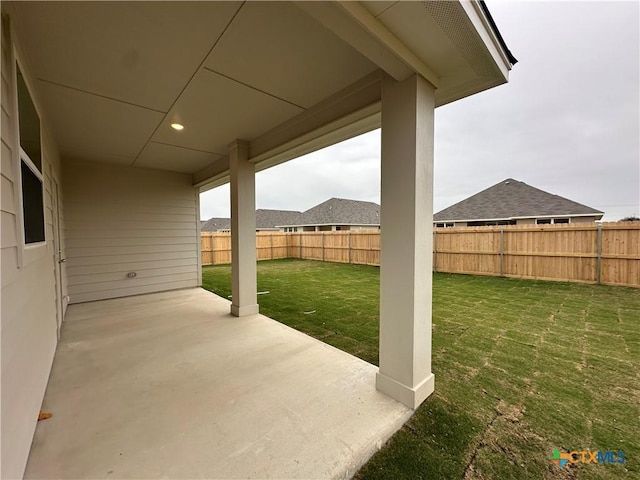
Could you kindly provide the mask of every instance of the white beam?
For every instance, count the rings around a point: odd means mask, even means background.
[[[316,2],[298,1],[298,6],[362,54],[396,80],[403,80],[417,72],[437,87],[441,81],[438,75],[409,49],[402,41],[358,2],[349,1],[345,2]]]
[[[433,180],[434,132],[434,114],[435,102],[433,86],[421,76],[414,75],[400,83],[388,76],[383,80],[382,103],[381,222],[380,339],[380,366],[376,381],[378,389],[412,408],[416,408],[434,389],[434,376],[431,371],[431,332]]]
[[[250,161],[256,164],[256,171],[259,171],[378,128],[380,124],[380,103],[382,71],[375,71],[269,131],[258,137],[251,140],[249,147]],[[227,156],[195,173],[192,178],[194,186],[204,189],[214,188],[229,181],[229,160]]]
[[[247,142],[241,140],[237,140],[229,145],[229,158],[231,181],[231,229],[232,251],[232,298],[231,313],[236,316],[244,316],[258,313],[257,294],[256,242],[255,199],[255,167],[248,159],[249,146]]]

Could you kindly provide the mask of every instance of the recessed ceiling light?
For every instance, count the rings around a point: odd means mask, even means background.
[[[179,123],[172,123],[171,126],[174,129],[178,131],[180,131],[184,129],[184,125],[183,125]]]

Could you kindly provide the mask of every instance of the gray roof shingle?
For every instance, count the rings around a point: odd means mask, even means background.
[[[201,232],[216,232],[222,230],[230,230],[230,218],[212,218],[208,220],[201,222]]]
[[[370,202],[337,198],[332,198],[324,202],[311,208],[300,215],[295,223],[281,224],[280,226],[323,225],[380,225],[380,207],[377,203]]]
[[[299,211],[279,210],[263,209],[258,209],[256,212],[256,228],[274,228],[277,226],[295,223],[301,214]]]
[[[524,218],[551,216],[587,215],[602,216],[603,212],[557,195],[551,194],[514,179],[509,178],[472,196],[434,214],[434,221],[494,220],[501,219]]]
[[[297,211],[262,209],[256,210],[256,228],[261,229],[275,228],[276,226],[296,221],[301,213]],[[230,218],[212,218],[208,220],[201,222],[201,231],[206,232],[216,232],[222,230],[228,230],[232,227]]]
[[[317,225],[380,225],[380,207],[377,203],[336,198],[332,198],[304,212],[286,210],[256,209],[256,228],[264,229],[288,226]],[[213,232],[230,229],[230,218],[212,218],[206,221],[201,222],[201,232]]]

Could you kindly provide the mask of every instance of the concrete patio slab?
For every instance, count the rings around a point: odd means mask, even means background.
[[[259,314],[237,319],[229,314],[230,302],[202,289],[191,289],[69,306],[43,407],[53,418],[39,422],[24,478],[206,478],[210,479],[271,478],[348,478],[413,414],[410,409],[375,390],[376,367]]]

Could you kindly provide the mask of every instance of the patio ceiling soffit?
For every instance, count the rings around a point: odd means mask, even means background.
[[[443,105],[506,82],[512,64],[494,28],[478,2],[313,2],[297,1],[297,6],[377,66],[379,70],[250,142],[250,158],[258,171],[371,130],[380,127],[380,110],[381,82],[383,72],[400,82],[414,73],[422,76],[436,87],[436,106]],[[228,182],[228,159],[212,164],[194,174],[194,184],[206,190]]]

